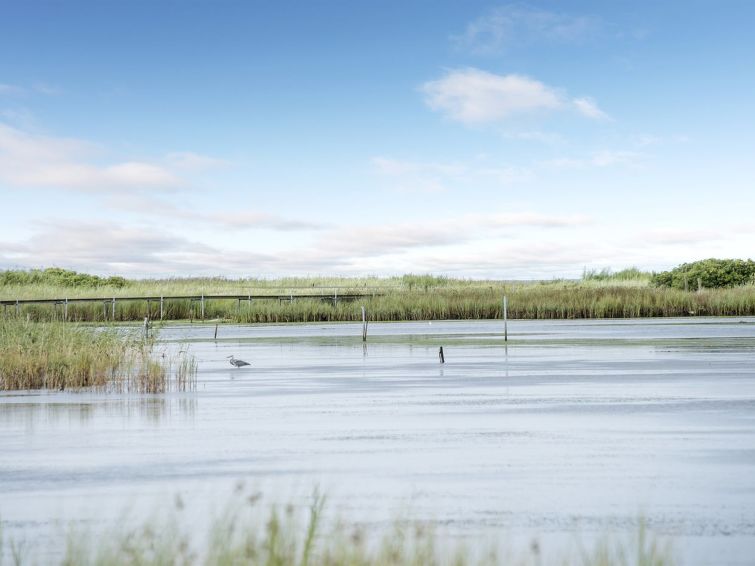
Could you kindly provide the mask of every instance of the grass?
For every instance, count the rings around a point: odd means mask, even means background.
[[[31,322],[14,319],[0,319],[0,390],[25,390],[40,389],[65,390],[89,388],[106,391],[145,393],[160,393],[173,389],[184,390],[193,387],[196,374],[196,362],[186,353],[170,356],[165,352],[155,353],[155,339],[144,340],[140,331],[121,328],[102,328],[58,322]]]
[[[176,508],[160,519],[154,519],[130,528],[122,524],[114,530],[99,534],[70,530],[59,564],[64,566],[175,565],[234,566],[239,565],[290,566],[456,566],[477,565],[494,566],[508,564],[523,566],[553,563],[553,549],[544,549],[536,539],[525,552],[506,551],[501,540],[462,540],[445,537],[431,524],[414,521],[398,520],[381,533],[364,526],[339,520],[326,521],[324,514],[325,499],[315,493],[308,507],[262,505],[258,494],[245,494],[241,487],[226,512],[211,522],[206,533],[198,533],[196,525],[182,521],[183,500],[176,498]],[[581,544],[578,552],[560,552],[556,563],[566,566],[671,566],[676,562],[670,545],[649,532],[641,520],[636,533],[626,540],[604,535],[588,548]],[[17,566],[27,563],[22,545],[9,543],[11,557]]]
[[[738,316],[755,315],[755,285],[718,289],[705,289],[699,292],[651,286],[649,275],[634,268],[619,272],[586,272],[582,280],[558,280],[543,282],[520,282],[454,279],[439,277],[410,275],[390,278],[324,278],[263,280],[257,279],[168,279],[129,281],[125,286],[67,287],[47,283],[9,284],[0,286],[0,299],[102,297],[101,298],[180,295],[259,294],[281,295],[315,293],[331,297],[337,291],[339,295],[355,292],[376,293],[356,304],[346,301],[299,299],[292,301],[263,300],[239,304],[234,300],[208,300],[205,305],[205,318],[247,323],[341,321],[357,321],[361,316],[359,305],[366,304],[369,320],[378,321],[501,318],[501,300],[504,293],[509,299],[510,318],[534,319],[619,318],[704,315],[711,316]],[[118,301],[114,318],[118,321],[133,321],[159,317],[159,305],[152,303],[149,307],[142,301]],[[108,322],[112,315],[109,305],[93,303],[74,304],[68,306],[69,320]],[[196,320],[199,316],[199,305],[185,300],[166,301],[164,314],[166,320]],[[62,309],[46,305],[30,305],[20,307],[20,317],[35,320],[50,320],[62,317]],[[9,306],[4,316],[15,316],[15,307]]]

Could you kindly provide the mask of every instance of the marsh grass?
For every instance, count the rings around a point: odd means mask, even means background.
[[[157,517],[130,527],[127,520],[107,532],[97,534],[69,528],[62,557],[58,563],[65,566],[174,565],[235,566],[240,565],[291,566],[428,566],[504,565],[533,566],[553,562],[553,552],[546,552],[535,539],[524,552],[507,549],[506,539],[459,539],[446,536],[430,523],[407,520],[396,520],[386,528],[370,529],[365,525],[337,519],[325,519],[325,497],[315,493],[308,506],[263,505],[259,494],[248,494],[238,491],[232,503],[200,533],[196,525],[182,517],[184,502],[177,496],[175,508]],[[604,536],[588,547],[581,545],[577,552],[557,552],[557,563],[566,566],[669,566],[676,563],[670,544],[652,534],[641,521],[635,534],[627,538]],[[17,550],[12,556],[15,565],[26,564],[24,553]],[[13,549],[24,548],[11,542]]]
[[[323,299],[296,299],[292,301],[263,300],[238,303],[234,300],[207,300],[205,306],[205,318],[247,323],[355,321],[361,318],[359,306],[365,304],[371,321],[466,319],[491,319],[501,317],[501,300],[504,293],[509,298],[509,317],[524,319],[628,318],[637,317],[694,316],[738,316],[755,315],[755,285],[696,291],[651,286],[647,274],[635,269],[615,273],[587,273],[582,281],[557,280],[544,282],[518,282],[467,280],[425,276],[409,276],[381,279],[375,278],[353,279],[283,279],[277,280],[177,279],[132,281],[125,287],[67,288],[46,284],[12,285],[0,286],[0,297],[6,299],[25,298],[126,297],[183,295],[258,294],[280,295],[321,294]],[[142,301],[116,301],[115,321],[141,321],[144,317],[159,318],[159,306],[153,302],[149,307]],[[112,312],[101,303],[71,303],[68,308],[69,321],[111,322]],[[164,319],[169,320],[199,320],[199,305],[186,300],[165,301]],[[31,305],[20,308],[20,319],[41,320],[61,319],[63,309],[45,305]],[[355,303],[341,300],[334,304],[332,298],[336,290],[340,296],[356,291],[369,295]],[[14,307],[5,310],[5,317],[16,316]]]
[[[194,388],[196,381],[196,363],[187,350],[171,356],[166,352],[155,352],[156,339],[144,340],[140,331],[121,328],[102,328],[58,322],[30,322],[13,319],[0,319],[0,390],[29,390],[36,389],[67,390],[92,389],[107,392],[162,393],[173,389],[182,391]]]

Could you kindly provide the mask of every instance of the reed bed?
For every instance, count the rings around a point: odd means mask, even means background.
[[[318,279],[293,279],[272,281],[250,280],[198,279],[161,280],[132,282],[122,288],[65,289],[47,285],[10,286],[0,287],[0,298],[103,297],[103,303],[71,303],[68,307],[68,321],[113,322],[113,312],[107,298],[133,296],[247,294],[292,295],[293,301],[262,300],[244,301],[214,299],[205,301],[205,319],[222,319],[242,323],[352,321],[361,318],[359,305],[365,304],[371,321],[462,319],[489,319],[501,317],[501,296],[509,296],[509,317],[526,319],[620,318],[682,316],[755,316],[755,285],[695,291],[650,286],[647,278],[609,279],[594,277],[579,281],[519,282],[454,280],[434,277],[406,276],[401,278],[324,280]],[[134,321],[160,318],[159,303],[117,300],[114,321]],[[166,300],[162,317],[166,320],[197,320],[201,317],[199,304],[188,300]],[[19,318],[33,320],[61,320],[63,308],[46,305],[24,305],[19,310]],[[357,305],[342,299],[333,301],[334,295],[345,295],[351,292],[368,293]],[[302,294],[321,294],[317,299],[295,298]],[[16,316],[15,308],[10,307],[2,314],[6,317]]]
[[[130,528],[122,526],[107,533],[87,533],[70,529],[63,555],[58,563],[64,566],[109,565],[180,565],[233,566],[237,565],[294,566],[459,566],[475,565],[486,566],[512,565],[523,566],[556,563],[565,566],[670,566],[677,563],[671,545],[648,531],[643,521],[639,520],[636,533],[626,538],[604,536],[588,547],[579,544],[579,551],[569,552],[542,548],[536,539],[524,550],[508,549],[504,539],[466,540],[443,537],[432,524],[399,519],[381,532],[370,531],[362,525],[324,518],[324,499],[316,495],[308,507],[264,505],[259,502],[259,494],[239,496],[220,517],[212,521],[207,532],[199,532],[196,526],[182,520],[183,500],[177,496],[175,508],[157,518]],[[14,563],[18,566],[26,564],[23,545],[8,541]]]
[[[188,390],[194,387],[196,379],[196,363],[187,351],[171,356],[167,352],[155,353],[155,338],[145,340],[139,330],[119,328],[102,328],[58,322],[31,322],[13,319],[2,319],[0,323],[0,390],[30,390],[34,389],[77,390],[86,388],[108,392],[159,393],[171,390]]]

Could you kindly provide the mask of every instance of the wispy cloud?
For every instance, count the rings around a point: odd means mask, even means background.
[[[615,166],[634,166],[639,165],[645,156],[638,152],[623,150],[601,150],[584,157],[570,157],[558,158],[545,161],[543,165],[556,168],[572,169],[601,168]]]
[[[469,125],[477,125],[504,121],[517,115],[545,111],[574,109],[584,116],[595,119],[606,119],[607,115],[598,107],[594,100],[584,97],[570,101],[557,89],[529,77],[514,74],[500,75],[475,68],[449,70],[442,78],[424,83],[421,87],[427,106],[433,110],[440,112],[451,119]]]
[[[604,111],[600,109],[595,101],[591,98],[587,97],[576,98],[572,101],[577,111],[587,117],[600,120],[610,120],[609,116]]]
[[[380,156],[373,158],[372,162],[378,172],[382,175],[390,178],[396,182],[396,189],[406,192],[439,192],[451,190],[452,187],[483,182],[492,183],[498,185],[508,185],[519,182],[525,182],[531,180],[532,172],[526,168],[509,165],[491,165],[484,162],[453,162],[449,163],[412,161]]]
[[[4,83],[0,83],[0,95],[7,95],[18,96],[30,94],[40,94],[49,96],[61,94],[62,90],[58,87],[44,83],[38,82],[28,87]]]
[[[23,93],[24,89],[15,85],[8,84],[4,83],[0,83],[0,95],[15,95]]]
[[[228,166],[230,164],[228,160],[223,159],[191,152],[172,152],[167,154],[166,158],[166,162],[170,165],[177,168],[189,171],[199,171]]]
[[[246,210],[239,208],[232,211],[222,210],[201,210],[197,207],[181,206],[172,201],[147,194],[127,194],[113,193],[106,198],[105,203],[110,209],[120,212],[129,212],[145,218],[160,217],[164,224],[190,225],[195,227],[199,226],[222,229],[224,231],[239,231],[264,229],[285,232],[321,230],[327,226],[323,223],[301,220],[261,211]]]
[[[384,273],[393,273],[403,265],[409,265],[408,269],[428,269],[439,249],[450,249],[465,245],[474,247],[480,242],[488,243],[494,238],[523,243],[519,235],[523,229],[570,229],[588,224],[590,219],[579,216],[557,216],[524,212],[520,213],[466,215],[422,222],[332,227],[292,250],[275,253],[263,253],[230,244],[225,247],[209,245],[188,237],[172,234],[163,226],[148,222],[124,226],[115,222],[59,221],[35,222],[37,230],[28,240],[17,242],[0,242],[0,266],[21,266],[58,265],[98,272],[119,272],[127,274],[154,274],[174,271],[184,273],[299,273],[328,272],[355,273],[374,266]],[[466,264],[469,249],[444,255],[444,270],[451,271]]]
[[[535,142],[551,145],[562,143],[564,141],[564,137],[560,133],[535,130],[530,130],[528,131],[523,131],[505,132],[502,134],[504,138],[511,139]]]
[[[535,43],[562,43],[580,40],[593,34],[600,27],[600,21],[596,17],[581,15],[577,16],[524,6],[519,4],[496,7],[486,14],[467,24],[463,33],[452,37],[453,42],[459,47],[480,54],[499,54],[512,48]]]
[[[99,151],[96,145],[82,140],[56,137],[32,133],[0,123],[0,181],[10,186],[64,189],[91,192],[103,192],[125,190],[173,190],[188,184],[181,176],[181,169],[194,169],[218,163],[216,159],[188,153],[168,155],[167,163],[133,160],[126,160],[113,163],[99,163],[93,158]]]

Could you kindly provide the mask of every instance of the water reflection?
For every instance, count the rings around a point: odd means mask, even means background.
[[[37,428],[58,427],[85,427],[101,418],[106,419],[122,419],[130,421],[141,421],[157,424],[176,418],[188,421],[194,420],[199,402],[196,393],[182,395],[125,397],[115,398],[106,395],[88,396],[83,400],[81,395],[32,395],[13,398],[12,403],[9,396],[0,396],[0,427],[7,429],[22,429],[32,434]]]

